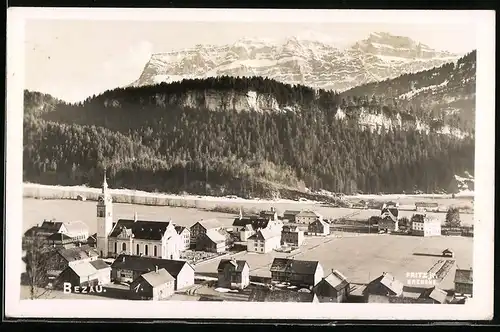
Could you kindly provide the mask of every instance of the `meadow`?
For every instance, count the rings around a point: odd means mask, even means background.
[[[472,266],[473,248],[473,238],[444,236],[438,237],[425,237],[389,235],[373,235],[337,234],[326,238],[314,237],[306,237],[306,243],[293,255],[275,252],[265,254],[249,253],[236,254],[234,258],[246,260],[250,266],[250,274],[255,276],[270,277],[269,269],[275,257],[293,257],[299,260],[319,260],[324,270],[325,276],[333,269],[337,269],[342,273],[353,283],[366,283],[385,272],[389,272],[402,282],[407,283],[407,272],[427,272],[439,260],[444,258],[431,255],[439,255],[443,249],[450,248],[455,252],[456,263],[446,278],[441,282],[440,287],[447,289],[453,288],[453,280],[456,267],[467,269]],[[216,272],[220,259],[196,265],[196,272],[209,275]]]

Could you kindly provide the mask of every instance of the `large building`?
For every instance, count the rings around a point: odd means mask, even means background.
[[[207,231],[212,230],[218,231],[222,229],[222,225],[217,219],[213,218],[214,219],[209,219],[203,220],[203,219],[197,222],[190,227],[190,239],[191,237],[190,244],[191,248],[196,248],[198,239],[203,238]]]
[[[83,262],[80,264],[74,264],[67,267],[58,277],[58,285],[61,286],[66,282],[70,283],[74,287],[104,285],[110,283],[111,267],[102,260],[97,258],[96,260]]]
[[[190,248],[190,232],[189,228],[182,226],[177,225],[175,228],[181,239],[182,246],[181,244],[180,249],[182,251],[184,251]]]
[[[411,219],[411,231],[413,235],[422,236],[441,236],[441,223],[439,219],[431,217],[427,215],[423,214],[414,214]]]
[[[299,228],[300,227],[294,226],[286,225],[282,227],[281,238],[281,244],[284,245],[288,245],[298,247],[303,244],[304,240],[304,231]]]
[[[24,235],[24,245],[31,242],[35,237],[43,240],[45,244],[58,247],[58,246],[69,247],[75,246],[81,243],[85,243],[89,235],[88,226],[81,221],[69,221],[65,222],[52,220],[44,220],[41,225],[38,225],[30,228]]]
[[[397,206],[389,206],[385,204],[382,208],[380,218],[378,222],[378,227],[379,231],[383,231],[387,232],[398,231],[399,227],[398,222],[399,210]]]
[[[330,225],[324,221],[319,219],[314,220],[316,221],[311,222],[308,226],[308,235],[322,236],[326,236],[330,234]]]
[[[147,257],[125,255],[121,255],[117,258],[116,258],[112,265],[111,277],[112,281],[119,282],[131,283],[143,274],[163,268],[171,275],[175,278],[175,290],[182,289],[194,285],[194,267],[185,261],[177,260],[162,259]]]
[[[322,215],[314,211],[305,210],[303,211],[302,211],[296,215],[295,216],[295,222],[300,223],[309,224],[317,219],[323,220],[321,219],[323,219]]]
[[[113,207],[112,198],[108,188],[106,177],[105,172],[102,188],[102,192],[98,199],[97,208],[97,249],[102,258],[111,256],[115,257],[120,254],[140,255],[167,259],[178,259],[180,256],[180,252],[184,246],[182,238],[175,229],[175,225],[171,222],[138,220],[136,213],[133,219],[121,219],[113,224]]]
[[[258,229],[255,234],[249,237],[247,241],[247,251],[250,252],[263,253],[267,253],[279,248],[280,248],[281,244],[281,234],[268,228]]]
[[[324,275],[323,269],[319,261],[311,261],[297,260],[285,258],[275,258],[270,269],[272,282],[279,283],[289,283],[294,286],[311,288],[321,281]]]
[[[288,221],[289,222],[294,222],[296,221],[296,217],[300,212],[301,211],[291,210],[285,210],[283,214],[283,219]]]

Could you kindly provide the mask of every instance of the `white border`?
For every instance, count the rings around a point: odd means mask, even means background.
[[[9,8],[7,18],[7,119],[6,218],[6,257],[10,258],[5,263],[5,315],[9,317],[70,318],[160,318],[277,319],[354,319],[473,320],[490,319],[493,314],[494,166],[494,125],[495,11],[402,11],[376,10],[265,10],[167,9]],[[476,183],[474,257],[474,298],[465,305],[434,306],[423,304],[351,304],[247,303],[230,303],[176,302],[65,300],[54,300],[20,301],[20,287],[19,278],[21,266],[22,208],[22,127],[24,76],[24,22],[29,19],[100,20],[171,21],[298,22],[371,22],[405,24],[415,24],[438,23],[442,24],[465,23],[477,31],[477,114],[475,178]]]

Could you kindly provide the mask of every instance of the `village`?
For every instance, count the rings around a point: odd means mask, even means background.
[[[438,204],[417,202],[411,218],[401,217],[399,204],[389,201],[382,204],[378,214],[364,220],[334,219],[325,218],[319,213],[310,209],[285,210],[280,214],[274,207],[254,214],[244,213],[241,208],[230,227],[224,225],[215,218],[194,220],[190,227],[178,225],[172,220],[142,220],[136,212],[130,219],[113,220],[113,199],[104,176],[101,193],[96,205],[97,233],[90,234],[88,225],[81,221],[45,220],[25,232],[23,240],[24,262],[30,272],[21,275],[21,284],[27,287],[44,289],[61,298],[77,294],[115,299],[145,300],[283,302],[338,303],[411,303],[462,304],[472,296],[473,273],[472,266],[457,263],[461,258],[451,244],[454,239],[473,236],[473,226],[447,225],[430,213]],[[365,278],[362,263],[366,260],[359,248],[377,244],[391,252],[390,243],[418,243],[426,239],[432,241],[425,244],[426,251],[410,252],[411,245],[400,252],[405,264],[386,261],[385,265],[369,270]]]

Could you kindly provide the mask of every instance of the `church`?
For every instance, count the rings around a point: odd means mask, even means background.
[[[175,229],[175,225],[171,222],[138,220],[136,213],[133,219],[120,219],[115,223],[113,220],[113,204],[111,195],[109,191],[106,179],[106,172],[103,179],[102,192],[98,199],[97,206],[97,249],[101,257],[116,257],[121,254],[145,256],[166,259],[179,259],[184,244],[182,238]]]

